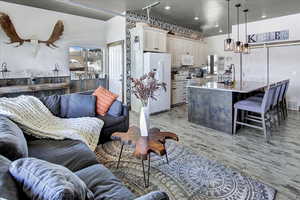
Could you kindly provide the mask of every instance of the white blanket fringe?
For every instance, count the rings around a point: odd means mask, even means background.
[[[103,121],[97,118],[90,117],[76,118],[64,119],[66,118],[59,118],[53,115],[48,109],[38,98],[31,96],[20,96],[15,98],[0,98],[0,114],[6,116],[18,124],[25,134],[31,135],[40,138],[49,138],[53,139],[60,140],[67,138],[69,139],[80,140],[86,143],[93,152],[96,149],[102,127],[103,127],[104,123]]]

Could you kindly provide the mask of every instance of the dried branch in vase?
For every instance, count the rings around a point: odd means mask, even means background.
[[[150,73],[144,75],[139,78],[131,78],[132,86],[131,85],[132,91],[132,92],[136,97],[136,98],[140,100],[143,106],[147,106],[148,104],[149,99],[157,100],[158,97],[154,95],[157,90],[164,89],[162,90],[166,91],[166,83],[162,82],[159,82],[155,77],[155,72],[148,72]]]

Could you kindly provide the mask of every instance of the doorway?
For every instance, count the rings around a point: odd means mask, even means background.
[[[110,91],[118,95],[119,95],[118,100],[124,102],[124,41],[120,41],[108,44],[108,73],[109,79],[108,83]]]

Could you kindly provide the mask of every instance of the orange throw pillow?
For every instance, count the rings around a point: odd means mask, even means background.
[[[96,96],[96,113],[99,115],[105,116],[110,107],[113,103],[118,97],[119,96],[115,94],[105,89],[105,88],[100,87],[94,91],[93,95]]]

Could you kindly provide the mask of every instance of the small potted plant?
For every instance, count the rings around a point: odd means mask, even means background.
[[[141,101],[142,106],[140,114],[140,126],[141,136],[148,136],[148,131],[150,126],[149,119],[149,99],[158,100],[156,99],[160,97],[155,96],[155,92],[158,90],[162,89],[166,92],[166,83],[162,82],[159,82],[155,77],[155,72],[148,72],[150,73],[144,75],[139,78],[131,78],[132,86],[132,92],[136,97],[138,99]]]

